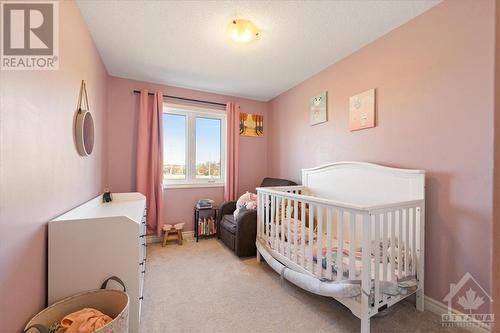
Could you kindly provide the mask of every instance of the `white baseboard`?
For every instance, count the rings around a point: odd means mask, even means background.
[[[440,316],[444,314],[448,313],[448,307],[444,304],[425,295],[424,302],[425,311],[426,310]],[[471,332],[476,333],[491,333],[490,329],[484,326],[480,323],[470,327],[460,327]],[[459,311],[453,309],[453,314],[463,314]]]
[[[149,244],[155,243],[159,243],[163,242],[163,237],[161,237],[154,235],[150,235],[146,236],[146,243]],[[194,231],[183,231],[182,234],[184,240],[190,241],[194,239]]]

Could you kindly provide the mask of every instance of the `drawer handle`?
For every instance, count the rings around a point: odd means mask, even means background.
[[[141,296],[140,295],[139,300],[143,300],[143,296]]]
[[[144,262],[140,262],[142,263],[139,263],[139,265],[144,265]]]
[[[147,247],[147,244],[143,243],[142,245],[145,247]]]
[[[140,235],[139,238],[144,238],[145,237],[144,233],[143,235]]]
[[[142,271],[140,272],[144,274],[145,274],[146,271],[144,270]]]

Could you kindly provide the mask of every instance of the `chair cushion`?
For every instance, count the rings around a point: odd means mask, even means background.
[[[221,224],[221,228],[223,228],[233,234],[235,234],[236,233],[237,225],[235,221],[234,216],[231,214],[226,214],[228,215],[224,215],[220,222]]]

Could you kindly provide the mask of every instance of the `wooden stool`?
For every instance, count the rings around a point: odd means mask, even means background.
[[[184,223],[177,223],[179,224],[172,225],[168,224],[164,224],[163,228],[164,234],[162,247],[166,246],[168,239],[169,235],[177,235],[177,241],[178,245],[182,245],[183,241],[183,237],[182,234]]]

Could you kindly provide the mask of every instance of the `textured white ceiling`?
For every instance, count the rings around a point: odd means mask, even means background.
[[[435,0],[329,1],[150,1],[78,0],[79,6],[106,66],[111,75],[267,101],[295,85],[439,3]],[[260,40],[244,45],[235,44],[229,40],[226,31],[227,23],[234,18],[246,18],[252,20],[262,31]]]

